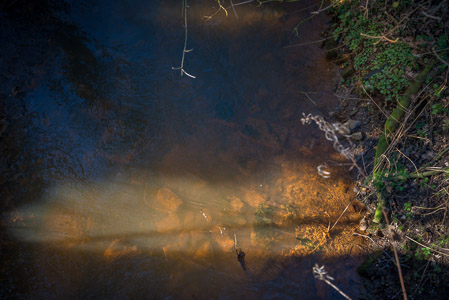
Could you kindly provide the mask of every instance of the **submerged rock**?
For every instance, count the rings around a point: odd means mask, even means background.
[[[349,119],[349,120],[344,123],[340,128],[338,132],[343,135],[348,135],[352,133],[356,129],[360,126],[361,126],[361,121]]]
[[[212,251],[212,246],[210,241],[205,241],[201,247],[195,252],[194,257],[197,258],[206,258],[212,256],[213,252]]]
[[[181,228],[181,224],[179,219],[177,215],[175,213],[171,213],[165,218],[156,223],[157,231],[161,233],[168,231],[178,230]]]
[[[238,197],[232,196],[231,199],[230,203],[231,207],[234,212],[240,212],[242,209],[244,205],[244,204]]]
[[[138,250],[136,245],[127,245],[124,243],[119,240],[121,239],[115,239],[108,247],[104,252],[103,254],[106,259],[109,260],[117,259],[122,257],[125,256],[133,254],[141,254]]]
[[[216,243],[222,251],[227,252],[229,252],[234,246],[234,240],[229,237],[229,236],[225,234],[221,235],[219,232],[215,232],[213,236]]]
[[[179,197],[168,188],[164,187],[164,188],[158,190],[154,204],[156,209],[162,210],[170,212],[175,212],[177,209],[182,203],[183,202],[181,198]]]
[[[265,198],[263,197],[258,193],[254,190],[249,190],[251,191],[247,191],[244,196],[245,202],[250,206],[254,208],[258,208],[260,204],[264,203],[265,202]]]
[[[351,139],[356,140],[358,141],[363,139],[363,133],[361,132],[357,132],[350,135],[350,137]]]

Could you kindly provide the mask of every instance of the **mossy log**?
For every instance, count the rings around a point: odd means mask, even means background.
[[[410,105],[413,96],[418,93],[423,83],[429,72],[433,69],[436,64],[436,61],[431,61],[424,69],[414,80],[399,101],[396,107],[385,122],[384,131],[378,142],[374,162],[374,177],[380,177],[379,159],[386,150],[395,131],[398,127],[402,118]],[[383,214],[382,209],[386,204],[387,201],[383,195],[383,191],[378,191],[377,195],[378,197],[378,205],[372,222],[379,223],[383,221]]]

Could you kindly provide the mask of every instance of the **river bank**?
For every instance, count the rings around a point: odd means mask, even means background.
[[[448,11],[446,2],[364,1],[342,1],[327,10],[334,18],[325,43],[328,57],[340,66],[343,78],[335,95],[342,101],[330,115],[341,123],[349,119],[360,120],[363,137],[353,148],[356,162],[366,175],[358,173],[356,184],[357,199],[366,205],[366,214],[360,225],[360,238],[368,242],[367,259],[359,268],[367,292],[366,299],[402,299],[401,281],[402,279],[409,299],[447,299],[449,280],[449,221],[447,215],[449,196],[448,188],[449,144],[449,94],[447,89],[448,71]],[[393,252],[397,251],[403,275],[398,274]]]

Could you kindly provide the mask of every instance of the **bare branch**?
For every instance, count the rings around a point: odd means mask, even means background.
[[[445,61],[439,56],[435,50],[435,48],[432,48],[433,53],[437,58],[438,60],[447,66],[449,66],[449,63]]]
[[[192,78],[196,78],[196,76],[190,74],[185,71],[184,68],[185,54],[189,52],[193,51],[193,49],[187,49],[188,32],[187,15],[187,0],[183,0],[185,1],[184,6],[184,20],[185,36],[184,47],[182,52],[182,56],[181,63],[180,67],[172,67],[173,70],[180,70],[180,74],[182,77],[184,73],[185,74],[190,77]]]

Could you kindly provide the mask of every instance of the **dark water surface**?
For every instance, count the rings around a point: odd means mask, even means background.
[[[24,196],[3,214],[8,234],[13,236],[15,253],[6,255],[9,292],[27,298],[140,298],[233,299],[248,298],[339,299],[340,295],[312,276],[312,267],[315,263],[324,264],[341,288],[354,298],[358,295],[358,281],[355,270],[358,260],[351,234],[359,217],[352,207],[331,233],[327,234],[329,224],[334,223],[351,198],[352,187],[346,170],[333,167],[330,180],[317,175],[316,166],[327,160],[342,161],[315,126],[302,126],[299,120],[303,112],[326,113],[337,102],[331,91],[338,80],[336,68],[325,60],[318,43],[300,47],[283,48],[292,44],[320,39],[326,18],[320,15],[298,26],[299,38],[293,34],[293,27],[318,7],[313,1],[272,6],[249,4],[235,7],[238,19],[230,8],[226,17],[223,11],[208,19],[203,18],[216,12],[216,1],[190,1],[188,12],[188,47],[195,50],[186,54],[185,68],[196,80],[171,69],[180,65],[184,36],[181,1],[91,1],[72,2],[69,13],[55,12],[56,21],[41,21],[39,31],[26,23],[18,29],[6,18],[2,20],[2,41],[8,41],[2,49],[2,98],[9,125],[2,138],[17,140],[18,173],[24,174],[6,182],[15,191],[19,182]],[[245,252],[245,259],[237,260],[236,247]],[[24,136],[11,136],[15,130]]]

